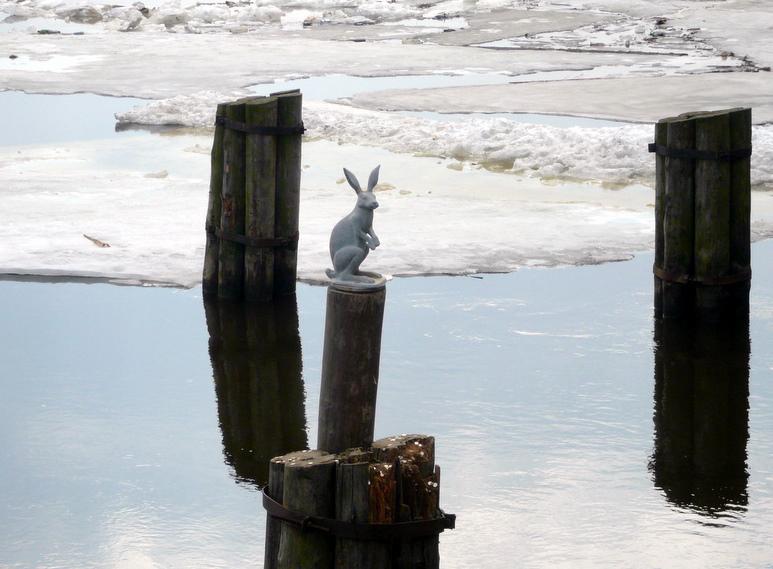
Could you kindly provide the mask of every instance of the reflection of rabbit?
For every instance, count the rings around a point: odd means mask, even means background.
[[[352,212],[338,222],[331,233],[330,242],[330,253],[334,269],[325,270],[329,278],[338,280],[370,283],[374,280],[359,270],[360,265],[366,257],[371,249],[375,249],[380,243],[372,227],[374,209],[379,206],[373,191],[378,181],[379,165],[370,174],[367,191],[362,190],[356,176],[344,168],[344,173],[349,183],[357,194],[357,202]]]

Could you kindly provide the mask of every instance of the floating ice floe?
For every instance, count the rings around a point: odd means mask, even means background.
[[[654,160],[646,149],[653,136],[653,125],[622,124],[618,127],[590,128],[562,128],[539,124],[530,124],[504,117],[488,118],[484,115],[459,115],[453,120],[434,120],[385,112],[375,112],[318,102],[305,103],[304,121],[309,139],[324,139],[346,144],[377,145],[394,152],[448,158],[480,164],[490,169],[539,178],[585,180],[621,185],[632,183],[650,183],[654,176]],[[230,98],[225,94],[207,91],[191,96],[182,96],[151,103],[116,115],[119,124],[176,125],[201,128],[212,128],[216,104]],[[754,126],[753,134],[752,184],[773,187],[773,126]]]

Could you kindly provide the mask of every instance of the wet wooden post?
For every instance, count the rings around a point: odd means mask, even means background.
[[[302,450],[275,457],[269,462],[268,494],[278,502],[283,504],[284,496],[284,484],[285,466],[300,460],[318,458],[327,454],[319,451]],[[282,529],[282,522],[268,515],[266,526],[264,558],[264,569],[276,569],[278,565],[278,558]]]
[[[379,372],[382,327],[386,293],[386,286],[364,288],[333,281],[328,288],[322,369],[317,448],[332,452],[339,452],[350,447],[369,447],[373,440]]]
[[[336,455],[322,454],[314,457],[302,459],[285,463],[284,470],[283,505],[292,511],[311,516],[333,518],[335,514],[335,489]],[[283,524],[278,555],[278,569],[329,569],[333,567],[335,544],[334,539],[319,532],[305,531],[290,524]]]
[[[371,482],[372,464],[367,460],[358,460],[354,462],[341,461],[340,456],[336,476],[336,519],[346,522],[353,522],[362,524],[373,523],[391,523],[393,519],[386,519],[378,514],[388,508],[371,508],[372,504],[381,502],[377,493],[372,491],[377,489]],[[335,557],[335,569],[347,569],[357,567],[372,569],[392,569],[391,549],[388,542],[356,540],[338,538],[336,542]],[[388,495],[386,500],[393,499],[393,495]]]
[[[656,141],[651,150],[657,152],[656,189],[655,309],[657,317],[674,318],[696,316],[703,319],[718,319],[735,312],[748,310],[750,267],[750,197],[751,109],[732,109],[725,111],[689,113],[659,121],[655,130]]]
[[[299,221],[302,135],[298,133],[279,136],[277,142],[275,233],[277,237],[292,240],[297,239],[299,228]],[[276,249],[274,259],[274,292],[278,295],[293,294],[296,289],[297,267],[297,240],[293,243]],[[277,126],[281,128],[293,128],[302,124],[302,96],[299,90],[272,93],[272,97],[277,97]]]
[[[223,137],[223,167],[221,228],[222,233],[219,243],[218,278],[218,297],[238,300],[242,298],[244,286],[244,245],[229,238],[227,234],[234,235],[243,235],[245,224],[245,196],[244,192],[245,176],[245,134],[234,129],[226,128]],[[245,106],[242,101],[226,104],[225,117],[233,121],[244,122]]]
[[[222,212],[221,197],[223,178],[223,148],[224,126],[216,124],[211,153],[211,169],[208,208],[205,225],[206,237],[205,254],[202,283],[203,295],[207,297],[216,296],[218,291],[218,277],[219,239],[215,233],[220,226]],[[215,117],[225,117],[226,104],[218,104]]]
[[[248,239],[274,239],[274,229],[276,194],[276,137],[268,134],[256,134],[248,133],[246,139],[246,160],[247,164],[245,180],[246,207],[245,234]],[[248,244],[245,253],[245,275],[244,298],[249,301],[270,301],[274,294],[274,249],[270,247],[255,247]],[[250,100],[246,105],[245,118],[248,127],[271,127],[277,124],[277,100],[273,98]]]

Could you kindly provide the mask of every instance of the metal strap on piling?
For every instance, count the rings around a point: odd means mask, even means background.
[[[262,238],[254,238],[234,233],[223,231],[219,228],[207,226],[206,231],[222,240],[239,243],[248,247],[259,248],[281,248],[296,249],[298,243],[299,237],[298,233],[288,237]]]
[[[221,126],[227,129],[250,134],[258,134],[278,136],[298,135],[305,133],[305,128],[302,122],[300,124],[292,126],[257,126],[249,125],[243,122],[233,120],[223,116],[216,116],[215,123],[216,126]]]
[[[712,151],[692,149],[684,149],[672,148],[654,143],[648,144],[648,152],[666,157],[686,159],[708,160],[721,161],[733,161],[748,158],[752,155],[752,148],[747,148],[716,152]]]
[[[666,271],[660,267],[653,265],[653,272],[660,280],[671,283],[687,284],[691,283],[706,286],[722,286],[734,284],[751,280],[752,272],[750,266],[742,269],[731,275],[724,275],[716,277],[708,277],[700,278],[690,275],[671,273]]]
[[[407,522],[373,524],[345,522],[339,520],[306,515],[286,508],[269,495],[265,486],[262,491],[263,497],[263,506],[270,516],[291,524],[303,530],[311,530],[321,532],[339,538],[363,541],[386,541],[434,536],[441,533],[447,529],[454,529],[456,516],[452,514],[447,514],[441,511],[441,517],[430,520],[423,520]]]

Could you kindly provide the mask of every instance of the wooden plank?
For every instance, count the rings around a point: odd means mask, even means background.
[[[666,159],[663,155],[655,154],[656,168],[655,209],[655,259],[654,263],[656,267],[663,267],[664,257],[664,222],[666,175]],[[663,290],[661,278],[654,276],[654,304],[656,317],[661,317],[663,308],[662,303],[662,294]],[[667,122],[659,121],[655,126],[655,144],[667,147]]]
[[[733,273],[749,269],[751,265],[751,244],[750,240],[751,228],[751,202],[750,157],[731,162],[730,225],[730,266]],[[752,111],[748,108],[730,110],[730,142],[732,149],[752,148]],[[728,297],[734,311],[741,314],[748,314],[749,306],[750,281],[745,281],[728,287]]]
[[[336,477],[336,518],[341,521],[359,523],[370,523],[370,466],[368,462],[338,462]],[[387,542],[354,540],[337,538],[335,549],[335,568],[340,569],[365,568],[370,569],[392,569],[390,546]]]
[[[247,134],[246,142],[245,202],[246,200],[245,235],[249,238],[273,238],[275,230],[276,169],[277,145],[275,136],[262,134]],[[244,298],[249,301],[268,301],[273,298],[274,282],[274,249],[270,247],[257,247],[247,246],[245,253],[245,271]],[[245,104],[245,120],[248,126],[274,127],[277,123],[277,98],[261,98],[251,100]]]
[[[304,450],[293,452],[272,458],[269,465],[268,494],[276,501],[282,504],[284,496],[284,473],[285,465],[300,460],[325,456],[325,452]],[[264,569],[278,569],[278,557],[281,538],[282,522],[267,515],[264,557]]]
[[[299,229],[299,220],[301,165],[302,134],[278,137],[277,148],[276,189],[276,207],[275,220],[276,236],[287,237],[297,234]],[[291,294],[295,292],[297,273],[297,247],[284,247],[276,250],[274,256],[274,295]],[[299,125],[302,121],[302,95],[298,90],[271,94],[277,98],[278,104],[277,125],[289,127]]]
[[[665,195],[663,214],[663,268],[668,273],[679,276],[688,276],[692,274],[693,266],[694,232],[694,160],[666,156]],[[678,317],[692,311],[693,297],[691,285],[672,282],[663,282],[662,303],[664,317]],[[693,149],[695,142],[694,123],[688,114],[682,116],[665,119],[667,134],[667,144],[670,149]]]
[[[221,203],[221,196],[223,177],[223,142],[224,128],[218,124],[215,128],[211,153],[211,169],[208,205],[205,228],[220,228],[222,210]],[[206,297],[216,296],[218,289],[218,274],[219,240],[209,229],[206,234],[206,240],[202,282],[202,294]],[[216,116],[225,116],[226,104],[217,104]]]
[[[727,161],[713,160],[697,160],[695,167],[695,214],[694,273],[697,280],[710,279],[729,274],[730,270],[730,201],[731,163]],[[730,119],[727,110],[700,114],[695,117],[695,148],[700,151],[722,152],[730,150]],[[720,286],[699,286],[695,290],[695,305],[699,315],[705,318],[718,318],[723,310],[723,301],[725,297],[725,288]]]
[[[243,133],[230,129],[226,129],[223,136],[223,168],[221,229],[225,232],[244,236],[245,220],[245,196],[244,192],[245,176],[245,137]],[[221,239],[218,272],[218,297],[239,300],[243,299],[244,275],[244,245],[225,239]],[[245,106],[242,101],[226,104],[225,117],[244,123],[245,113]]]
[[[290,510],[308,515],[330,518],[335,516],[335,483],[336,455],[325,454],[321,456],[286,463],[284,469],[283,505]],[[289,524],[284,524],[282,528],[278,559],[278,569],[332,569],[334,560],[335,542],[333,538],[314,531],[304,531]]]

